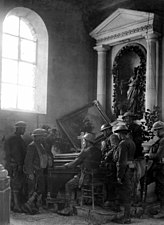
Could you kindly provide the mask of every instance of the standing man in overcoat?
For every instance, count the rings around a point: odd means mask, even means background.
[[[45,148],[44,143],[45,145],[45,139],[47,136],[47,132],[46,130],[41,128],[36,128],[32,133],[33,141],[28,145],[27,149],[27,153],[25,158],[24,169],[27,178],[28,188],[28,199],[26,203],[24,205],[24,209],[27,213],[34,214],[38,212],[42,202],[42,196],[43,196],[45,192],[46,182],[44,172],[44,170],[48,167],[51,160],[50,156]]]
[[[15,133],[6,138],[4,144],[5,158],[6,164],[5,166],[8,171],[11,181],[11,209],[15,212],[20,212],[22,211],[21,206],[22,200],[23,202],[24,178],[23,167],[26,151],[25,143],[22,137],[22,135],[24,135],[26,128],[26,124],[24,121],[20,121],[15,124]]]

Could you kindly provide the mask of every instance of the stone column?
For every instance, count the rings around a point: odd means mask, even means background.
[[[106,54],[107,50],[111,47],[107,46],[98,46],[93,48],[97,51],[98,56],[97,69],[97,99],[102,106],[105,111],[106,111]]]
[[[154,106],[157,106],[158,104],[158,76],[159,70],[158,72],[159,64],[158,51],[159,53],[158,45],[159,47],[158,40],[158,35],[154,33],[151,34],[149,34],[145,37],[147,42],[147,58],[146,77],[146,97],[145,95],[146,103],[146,109],[148,109],[152,110]]]

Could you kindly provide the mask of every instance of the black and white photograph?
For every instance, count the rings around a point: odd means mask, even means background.
[[[164,49],[164,0],[0,0],[0,151],[0,225],[108,225],[123,224],[146,225],[164,225],[164,219]]]

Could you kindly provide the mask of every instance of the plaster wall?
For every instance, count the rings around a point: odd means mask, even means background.
[[[96,51],[94,53],[92,40],[85,28],[83,23],[81,11],[76,6],[71,4],[64,0],[58,1],[54,1],[52,8],[47,8],[32,1],[27,1],[27,5],[24,0],[23,5],[16,0],[6,0],[1,7],[1,26],[5,14],[14,7],[19,7],[21,6],[29,8],[39,14],[43,20],[47,28],[49,37],[48,73],[48,84],[47,107],[47,114],[35,114],[19,112],[13,112],[0,110],[0,140],[3,135],[7,135],[13,131],[13,124],[18,120],[23,120],[27,122],[27,132],[31,132],[35,128],[45,124],[52,126],[56,126],[56,119],[73,111],[81,107],[95,99],[96,81]]]

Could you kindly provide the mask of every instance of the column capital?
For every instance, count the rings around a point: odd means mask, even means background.
[[[106,52],[107,51],[112,47],[108,45],[98,45],[100,46],[95,46],[94,49],[95,50],[98,52]]]
[[[145,36],[146,41],[156,41],[160,38],[161,34],[159,33],[147,33]]]

